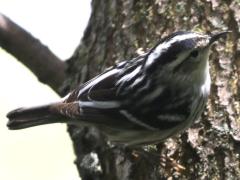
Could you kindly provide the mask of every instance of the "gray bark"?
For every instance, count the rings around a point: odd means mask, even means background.
[[[147,149],[165,157],[171,157],[179,164],[184,166],[185,170],[179,169],[177,165],[165,163],[154,155],[145,153],[136,155],[132,150],[124,150],[120,148],[110,148],[95,129],[68,127],[72,138],[77,157],[76,164],[83,179],[137,179],[163,179],[168,178],[191,179],[238,179],[240,175],[240,168],[239,159],[240,147],[239,92],[239,52],[238,47],[239,29],[239,5],[236,1],[228,2],[208,1],[156,1],[140,0],[136,1],[128,0],[106,0],[102,1],[92,0],[92,14],[87,28],[81,43],[69,63],[69,87],[72,88],[94,76],[116,61],[133,58],[140,51],[145,51],[154,45],[163,36],[178,30],[201,30],[208,33],[225,29],[233,30],[227,42],[222,42],[213,48],[210,62],[211,66],[212,86],[211,96],[205,111],[200,121],[195,124],[192,128],[177,137],[169,139],[156,146],[151,145]],[[99,163],[92,163],[93,159],[89,156],[90,152],[96,153],[99,159]]]
[[[213,52],[210,58],[212,85],[210,98],[201,119],[185,132],[177,136],[158,144],[145,147],[145,152],[140,150],[124,149],[120,147],[111,148],[106,140],[96,128],[68,126],[68,130],[73,143],[76,156],[76,164],[82,180],[113,180],[122,179],[126,180],[167,179],[239,179],[240,175],[240,164],[239,160],[240,148],[240,63],[239,39],[240,6],[238,1],[222,1],[214,0],[204,1],[200,0],[194,1],[188,0],[184,1],[148,0],[93,0],[91,17],[83,38],[72,57],[67,61],[67,65],[60,63],[62,68],[60,79],[57,78],[56,85],[51,77],[45,83],[50,85],[55,91],[64,94],[80,84],[97,75],[107,67],[112,65],[117,61],[130,59],[142,51],[146,51],[154,45],[162,37],[175,31],[181,30],[202,31],[208,33],[227,29],[233,31],[227,40],[222,41],[213,47]],[[8,43],[11,38],[6,38],[5,30],[0,36],[0,43],[10,52]],[[59,82],[65,79],[61,92],[59,92]],[[59,62],[54,55],[48,52],[51,56]],[[21,54],[14,54],[21,59]],[[50,74],[55,72],[49,68]],[[28,67],[34,69],[34,64]],[[175,160],[167,161],[169,157]],[[18,46],[14,42],[11,46]],[[159,157],[168,157],[165,160]],[[68,66],[66,73],[63,71]],[[180,165],[185,166],[184,170]],[[38,76],[36,72],[32,71]]]

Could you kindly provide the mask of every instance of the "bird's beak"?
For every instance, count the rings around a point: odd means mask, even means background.
[[[226,38],[224,37],[228,36],[226,35],[232,31],[226,31],[218,33],[211,35],[210,34],[210,38],[209,45],[213,44],[214,42],[221,38]]]

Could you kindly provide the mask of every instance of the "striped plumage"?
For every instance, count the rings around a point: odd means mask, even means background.
[[[80,86],[74,90],[61,102],[34,108],[25,108],[14,110],[7,115],[9,119],[8,127],[11,129],[20,129],[42,124],[60,122],[71,123],[79,125],[94,125],[101,129],[104,134],[108,137],[110,141],[121,143],[127,145],[136,145],[156,143],[165,139],[189,127],[201,114],[208,97],[210,88],[210,80],[208,66],[208,62],[209,50],[213,42],[226,33],[226,32],[213,35],[207,35],[191,32],[177,32],[163,39],[154,47],[149,52],[129,61],[120,62],[100,75]]]

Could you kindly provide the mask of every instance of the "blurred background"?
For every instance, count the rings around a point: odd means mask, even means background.
[[[42,104],[60,99],[50,88],[40,83],[32,73],[10,55],[0,48],[0,80],[1,84],[0,93],[0,180],[7,180],[75,180],[79,179],[75,165],[73,163],[75,158],[73,152],[71,142],[66,131],[66,126],[63,124],[54,124],[16,131],[9,131],[6,126],[7,120],[5,116],[8,111],[23,106],[29,106]],[[84,30],[87,24],[90,13],[90,0],[86,0],[82,1],[78,0],[43,0],[39,1],[25,0],[0,0],[0,12],[7,16],[45,44],[61,59],[66,59],[70,57],[79,43]]]

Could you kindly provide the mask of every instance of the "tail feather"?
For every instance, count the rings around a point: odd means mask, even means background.
[[[53,123],[60,122],[64,120],[66,118],[62,115],[57,113],[52,110],[52,104],[49,105],[39,106],[35,107],[25,108],[20,108],[12,111],[7,114],[7,116],[9,120],[7,125],[9,129],[13,130],[26,128],[39,125]]]

